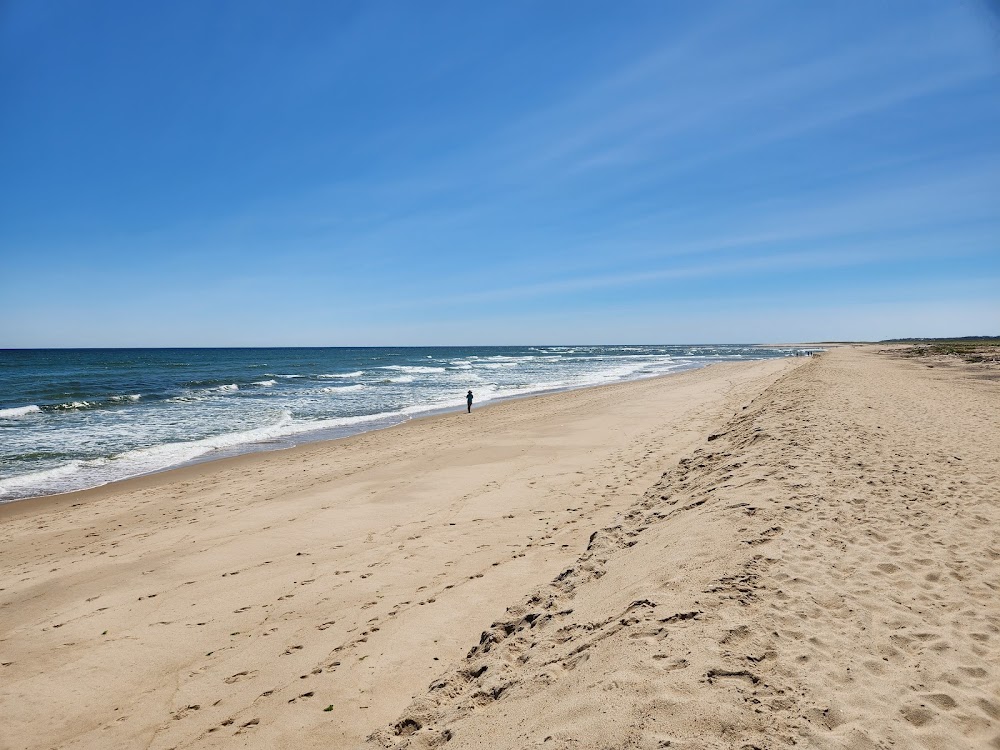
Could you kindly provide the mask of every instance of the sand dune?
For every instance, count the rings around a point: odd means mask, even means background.
[[[0,748],[217,747],[779,748],[1000,747],[1000,501],[1000,387],[969,369],[940,370],[865,349],[842,348],[816,358],[722,365],[664,378],[499,404],[472,414],[447,415],[341,441],[216,462],[74,495],[0,507]]]

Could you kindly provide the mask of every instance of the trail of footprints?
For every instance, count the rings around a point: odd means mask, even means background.
[[[333,673],[343,664],[343,660],[368,642],[369,638],[380,631],[380,616],[375,616],[359,627],[351,627],[345,632],[349,637],[330,649],[328,656],[298,676],[298,680],[305,680],[325,673]],[[260,724],[258,718],[248,721],[237,718],[240,714],[253,713],[253,703],[207,730],[202,735],[228,729],[239,735]],[[409,607],[423,606],[435,603],[441,592],[454,588],[456,584],[451,583],[438,587],[437,591],[423,599],[402,599],[386,611],[385,617],[395,617]],[[257,670],[241,670],[225,678],[223,682],[230,685],[259,678]],[[294,688],[294,680],[279,687],[266,690],[258,695],[257,700],[276,697]],[[248,629],[265,636],[275,633],[277,628],[262,630],[273,618],[281,616],[275,613],[269,613],[256,625]],[[292,644],[280,653],[279,657],[291,657],[304,650],[303,644]],[[307,691],[286,699],[286,703],[295,704],[314,696],[316,691]],[[173,712],[171,719],[176,720],[186,718],[199,708],[190,707]],[[314,626],[317,631],[325,631],[335,626],[338,622],[330,618]],[[362,611],[380,605],[382,596],[362,604],[358,607]],[[233,614],[243,614],[253,609],[249,606],[235,609]],[[276,598],[278,602],[293,598],[294,594],[286,593]],[[513,560],[524,556],[524,551],[516,551],[508,558]],[[480,579],[485,574],[478,572],[468,576],[468,580]],[[330,573],[336,576],[352,572],[348,570],[337,570]],[[295,584],[299,586],[311,583],[317,579],[308,579]],[[428,590],[429,586],[419,586],[415,592],[420,593]],[[372,575],[368,573],[357,576],[361,581]],[[419,534],[409,536],[410,542],[420,538]],[[229,576],[238,575],[239,571],[233,571],[223,575]],[[362,654],[351,657],[362,660],[367,656]],[[225,647],[208,655],[223,651]],[[308,556],[304,551],[297,555]],[[238,631],[230,636],[239,636]],[[373,563],[371,567],[381,563]]]
[[[587,660],[593,648],[619,635],[644,644],[652,651],[668,649],[651,655],[651,659],[663,673],[689,669],[690,661],[669,651],[669,639],[681,628],[699,626],[709,609],[746,602],[753,596],[760,556],[754,558],[744,573],[723,578],[703,593],[717,595],[704,600],[705,609],[665,611],[663,605],[651,599],[637,599],[613,615],[597,622],[574,620],[573,601],[579,589],[604,576],[609,561],[626,553],[650,527],[703,505],[705,501],[684,502],[683,496],[672,496],[677,489],[692,490],[687,482],[691,469],[704,469],[720,457],[698,453],[695,458],[683,461],[677,471],[669,473],[622,517],[622,523],[592,533],[584,553],[575,564],[556,576],[548,586],[534,592],[526,601],[508,608],[508,618],[493,623],[470,649],[463,664],[430,684],[427,694],[417,699],[394,726],[374,732],[369,738],[370,743],[388,748],[433,747],[451,740],[462,719],[521,688],[530,693],[539,684],[549,685]],[[763,680],[747,668],[720,666],[705,670],[703,677],[707,682],[745,680],[749,686],[763,686]],[[750,546],[765,544],[782,532],[779,527],[769,527],[744,541]],[[747,660],[757,664],[765,657],[751,657]]]

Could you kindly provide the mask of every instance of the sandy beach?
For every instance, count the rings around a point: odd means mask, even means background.
[[[444,414],[356,437],[201,464],[78,493],[0,505],[0,748],[599,748],[1000,748],[1000,383],[994,370],[905,359],[872,347],[839,347],[815,357],[722,364],[675,375],[499,403],[473,412]]]

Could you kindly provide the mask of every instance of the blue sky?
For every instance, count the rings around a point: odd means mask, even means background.
[[[1000,333],[1000,14],[983,2],[526,2],[109,2],[98,0],[7,0],[0,10],[0,346],[339,345],[636,342],[746,342]]]

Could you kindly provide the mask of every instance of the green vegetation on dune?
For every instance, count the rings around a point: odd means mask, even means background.
[[[881,343],[904,343],[913,344],[909,348],[899,352],[902,356],[909,357],[942,356],[956,356],[967,362],[974,363],[988,362],[993,363],[1000,362],[1000,337],[964,337],[952,339],[915,339],[886,341]]]
[[[965,336],[963,337],[955,337],[943,338],[939,337],[921,338],[916,337],[887,339],[879,342],[884,344],[899,343],[926,344],[980,344],[995,345],[1000,344],[1000,336]]]

